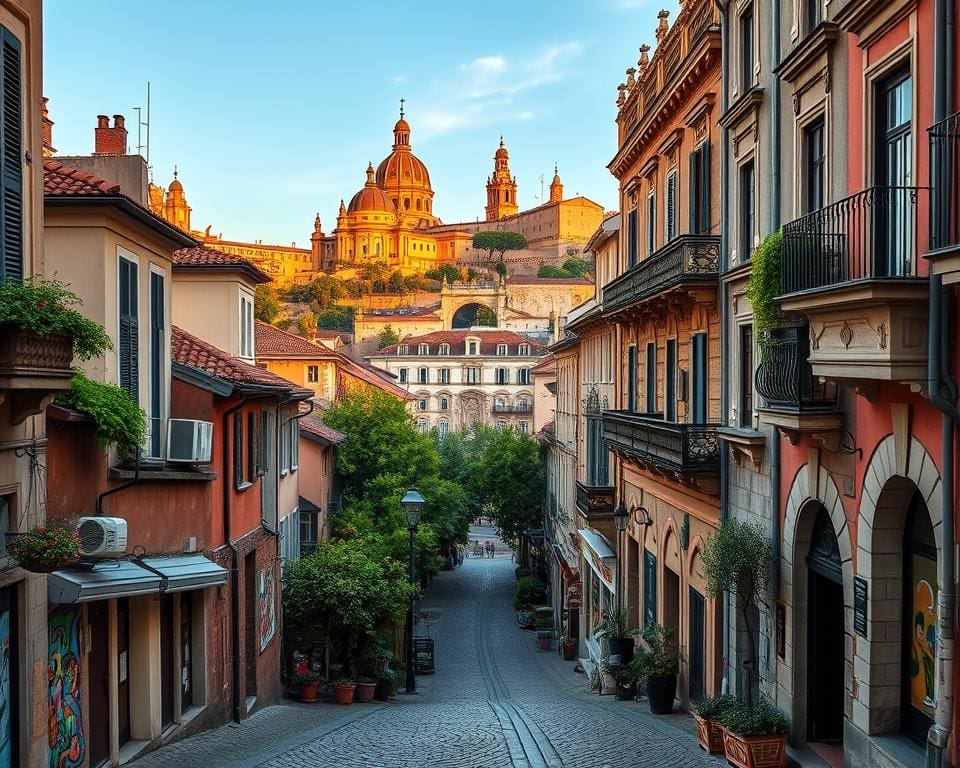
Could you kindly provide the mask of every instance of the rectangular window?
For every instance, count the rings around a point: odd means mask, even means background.
[[[318,541],[318,528],[319,516],[317,511],[299,511],[300,538],[300,556],[311,554],[315,551]]]
[[[754,41],[753,10],[751,6],[746,8],[740,17],[740,77],[741,95],[752,87],[754,79]]]
[[[280,415],[279,440],[279,456],[280,472],[281,476],[288,475],[290,468],[290,461],[289,442],[286,438],[286,433],[287,423],[284,417]]]
[[[449,410],[449,399],[446,397],[440,397],[440,410],[445,411]]]
[[[0,119],[3,129],[0,135],[0,216],[0,247],[2,254],[0,261],[0,279],[21,280],[24,276],[23,231],[23,129],[22,106],[24,98],[21,70],[21,43],[6,27],[0,27],[0,108],[2,112]]]
[[[418,401],[418,410],[422,411],[426,411],[428,402],[426,398],[420,398]]]
[[[299,422],[294,418],[288,419],[288,435],[290,442],[291,468],[294,472],[299,468]]]
[[[647,258],[656,251],[656,195],[655,190],[651,190],[648,199],[647,222]]]
[[[637,403],[637,349],[635,345],[628,346],[627,363],[627,396],[626,409],[632,412],[636,411]]]
[[[677,370],[676,339],[668,339],[666,342],[664,375],[665,395],[664,413],[667,421],[676,421],[676,384]]]
[[[677,236],[676,196],[677,180],[677,173],[674,171],[667,175],[666,184],[665,217],[665,241],[669,242]]]
[[[529,344],[520,344],[518,347],[518,356],[529,356],[531,353],[531,348]]]
[[[697,424],[706,423],[707,398],[707,333],[697,333],[691,335],[691,364],[693,389],[690,402],[691,422]]]
[[[656,369],[657,363],[657,355],[656,344],[652,342],[647,344],[646,353],[646,401],[645,405],[647,414],[652,414],[657,413],[657,401],[656,397],[657,387]]]
[[[479,383],[479,374],[480,368],[470,367],[465,369],[466,379],[466,384],[475,384]]]
[[[644,549],[643,578],[643,600],[644,626],[650,626],[657,623],[656,581],[657,573],[656,555]]]
[[[752,429],[753,425],[753,379],[754,375],[753,354],[753,329],[751,325],[742,325],[740,329],[740,411],[739,424],[741,428]]]
[[[429,345],[425,344],[420,344],[418,348],[418,355],[429,355]]]
[[[468,347],[468,355],[477,355],[477,341],[470,341]]]
[[[821,0],[805,0],[804,4],[806,33],[808,34],[814,30],[822,21],[822,11]]]
[[[441,420],[438,424],[438,433],[440,438],[443,438],[447,436],[449,428],[449,424],[446,420]]]
[[[500,385],[504,385],[508,383],[507,369],[503,368],[496,368],[496,383]]]
[[[398,371],[398,381],[403,384],[408,382],[408,370],[405,368],[399,368]]]
[[[139,404],[139,339],[138,316],[138,264],[120,256],[118,266],[118,300],[119,310],[118,349],[117,353],[118,361],[119,385],[128,392],[135,401]]]
[[[689,231],[693,234],[705,234],[710,232],[711,180],[710,142],[706,141],[689,155]]]
[[[497,344],[497,356],[507,356],[507,344]]]
[[[439,346],[439,355],[446,356],[450,354],[450,349],[449,344],[444,343]]]
[[[530,369],[526,368],[522,368],[518,370],[518,383],[524,385],[528,385],[530,382]]]
[[[606,486],[608,482],[609,453],[602,441],[602,419],[597,416],[587,416],[587,451],[588,455],[587,474],[587,481],[590,486]]]
[[[307,378],[309,383],[317,383],[319,380],[319,366],[315,365],[308,365],[308,374]]]
[[[240,356],[246,358],[254,358],[254,311],[253,302],[245,296],[241,296],[240,301]]]
[[[638,248],[638,210],[635,208],[628,213],[627,245],[628,267],[631,267],[637,264],[639,259]]]
[[[518,422],[518,427],[519,431],[523,434],[527,434],[529,427],[527,420]]]
[[[825,201],[825,187],[826,183],[825,166],[824,119],[820,118],[805,128],[803,132],[803,181],[804,213],[811,213],[824,207]]]
[[[424,367],[418,368],[418,383],[424,384],[428,383],[428,369]]]
[[[738,246],[741,256],[741,261],[749,260],[752,255],[755,229],[755,182],[754,163],[751,159],[741,167],[739,173],[739,219]]]
[[[251,482],[259,475],[258,458],[257,418],[255,413],[249,412],[247,416],[247,461],[245,481]]]
[[[165,319],[164,300],[164,276],[151,271],[150,276],[150,402],[149,445],[150,455],[154,457],[162,457],[162,441],[163,433],[162,406],[164,391],[163,363],[166,351],[164,327]]]
[[[442,384],[449,384],[450,380],[450,368],[440,368],[439,371],[439,382]]]
[[[239,490],[245,487],[244,482],[244,447],[243,432],[244,422],[242,413],[238,412],[233,415],[233,450],[234,476],[235,488]]]

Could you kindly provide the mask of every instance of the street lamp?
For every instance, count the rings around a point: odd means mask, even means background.
[[[408,523],[409,539],[408,578],[411,589],[409,600],[406,634],[406,693],[411,694],[416,693],[416,682],[414,666],[413,632],[414,612],[414,593],[412,588],[414,584],[415,546],[415,536],[425,501],[421,494],[415,489],[411,488],[407,492],[400,503]]]
[[[622,582],[623,566],[622,562],[623,558],[623,547],[622,542],[623,534],[626,530],[629,514],[622,498],[613,515],[617,536],[617,579],[616,590],[617,604],[621,609],[623,606],[623,587]]]

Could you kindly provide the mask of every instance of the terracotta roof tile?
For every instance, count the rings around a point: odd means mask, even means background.
[[[120,196],[120,185],[114,182],[101,179],[93,175],[64,165],[54,159],[46,159],[43,164],[44,178],[44,196]]]
[[[172,259],[175,268],[231,268],[245,272],[260,283],[270,282],[271,278],[248,260],[207,246],[200,245],[193,247],[180,249],[174,252]]]
[[[299,419],[299,426],[301,434],[306,434],[312,436],[330,444],[335,445],[342,443],[346,439],[345,435],[325,425],[321,418],[314,415],[310,415]]]
[[[392,381],[392,376],[386,372],[371,366],[359,364],[340,353],[336,353],[338,358],[338,366],[343,372],[404,400],[411,400],[415,399],[413,394]]]
[[[536,356],[545,353],[545,348],[539,341],[516,332],[491,329],[489,330],[472,330],[440,331],[405,338],[398,343],[386,347],[370,357],[389,356],[398,355],[400,348],[406,346],[408,356],[418,356],[420,344],[426,344],[428,348],[427,355],[439,355],[439,346],[447,343],[450,347],[450,356],[459,356],[465,354],[467,336],[480,338],[480,356],[496,356],[498,344],[506,344],[508,355],[516,355],[520,344],[529,344],[531,355]]]
[[[336,359],[336,354],[326,346],[315,344],[300,336],[280,329],[257,320],[255,334],[256,356],[266,358],[280,357],[302,359]]]
[[[175,326],[172,330],[171,352],[173,361],[200,370],[241,387],[250,386],[270,388],[275,390],[280,394],[291,394],[298,397],[309,397],[313,395],[313,390],[297,387],[286,380],[266,370],[246,362]]]

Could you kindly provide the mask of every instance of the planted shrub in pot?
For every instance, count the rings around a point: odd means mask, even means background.
[[[563,660],[568,661],[572,661],[575,659],[577,646],[577,639],[564,634],[560,639],[560,647]]]
[[[629,626],[629,613],[627,609],[614,609],[607,614],[597,627],[595,634],[607,640],[609,656],[618,656],[621,664],[626,665],[632,661],[634,653],[634,644],[633,637],[637,634],[636,630],[631,630]]]
[[[762,699],[756,704],[733,703],[723,708],[719,715],[723,728],[724,752],[729,763],[740,768],[786,768],[786,742],[790,721],[783,712],[769,702]]]
[[[79,555],[80,540],[77,531],[49,521],[44,525],[12,537],[7,545],[8,554],[25,570],[36,573],[50,573],[76,561]]]
[[[517,620],[521,627],[531,629],[534,625],[535,615],[532,607],[543,602],[546,593],[542,582],[534,576],[522,576],[517,579],[515,602],[515,608],[517,612]]]
[[[318,689],[323,680],[322,674],[312,671],[308,671],[299,674],[294,677],[294,682],[299,686],[298,697],[299,701],[306,703],[311,703],[316,702]]]
[[[334,681],[335,700],[338,705],[348,705],[352,704],[357,684],[353,679],[342,677]]]
[[[538,642],[538,646],[540,650],[550,650],[552,644],[554,617],[552,606],[538,606],[534,611]]]
[[[80,371],[76,371],[71,381],[69,390],[58,395],[56,399],[57,404],[87,415],[92,419],[96,428],[97,441],[103,446],[115,445],[120,456],[133,456],[146,439],[146,423],[144,413],[126,390],[116,385],[97,382],[89,379]]]
[[[652,624],[640,631],[644,647],[631,664],[630,670],[632,679],[638,684],[645,685],[650,711],[654,714],[671,714],[676,696],[677,683],[682,653],[674,643],[676,632],[675,628]]]
[[[723,734],[719,718],[726,707],[736,704],[736,698],[730,695],[722,695],[720,696],[704,698],[691,704],[691,709],[696,723],[698,739],[701,747],[710,754],[724,754]]]

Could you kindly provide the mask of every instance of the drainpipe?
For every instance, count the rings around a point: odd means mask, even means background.
[[[729,373],[728,342],[729,338],[727,302],[729,294],[727,285],[723,279],[726,268],[728,248],[728,191],[726,187],[729,177],[729,130],[723,127],[721,145],[721,178],[723,183],[720,200],[720,256],[718,268],[720,276],[721,377],[721,421],[726,422],[729,405],[729,394],[728,377]],[[714,0],[723,18],[721,26],[721,115],[728,108],[729,71],[729,26],[726,20],[727,6],[725,0]],[[727,695],[732,690],[729,672],[730,640],[730,601],[728,593],[724,593],[723,598],[721,623],[723,672],[720,692]],[[728,449],[724,446],[720,454],[720,518],[722,523],[728,519],[728,488],[729,466]]]
[[[232,553],[231,582],[231,637],[232,657],[233,721],[240,724],[242,717],[240,689],[241,671],[240,642],[239,550],[232,539],[231,522],[231,499],[230,474],[227,470],[230,465],[230,452],[229,427],[231,417],[247,403],[248,399],[245,395],[240,402],[226,411],[222,418],[222,499],[224,538]]]
[[[934,723],[928,731],[927,766],[944,765],[944,754],[950,741],[953,716],[954,655],[956,598],[955,593],[954,454],[955,426],[960,416],[956,408],[957,392],[950,370],[952,289],[943,289],[941,276],[931,276],[929,280],[928,351],[928,397],[941,412],[942,468],[942,575],[938,603],[938,649],[937,704]],[[955,33],[954,0],[935,0],[935,48],[934,121],[938,122],[946,118],[950,112],[953,94],[953,37]],[[944,181],[940,176],[940,163],[933,163],[931,183],[936,191],[944,188]],[[952,764],[957,763],[957,746],[954,742]],[[931,215],[945,215],[949,212],[931,210]]]
[[[141,449],[138,447],[135,454],[135,467],[133,479],[99,494],[96,501],[96,512],[97,516],[103,516],[103,500],[107,497],[127,489],[137,484],[140,479],[140,469]]]

